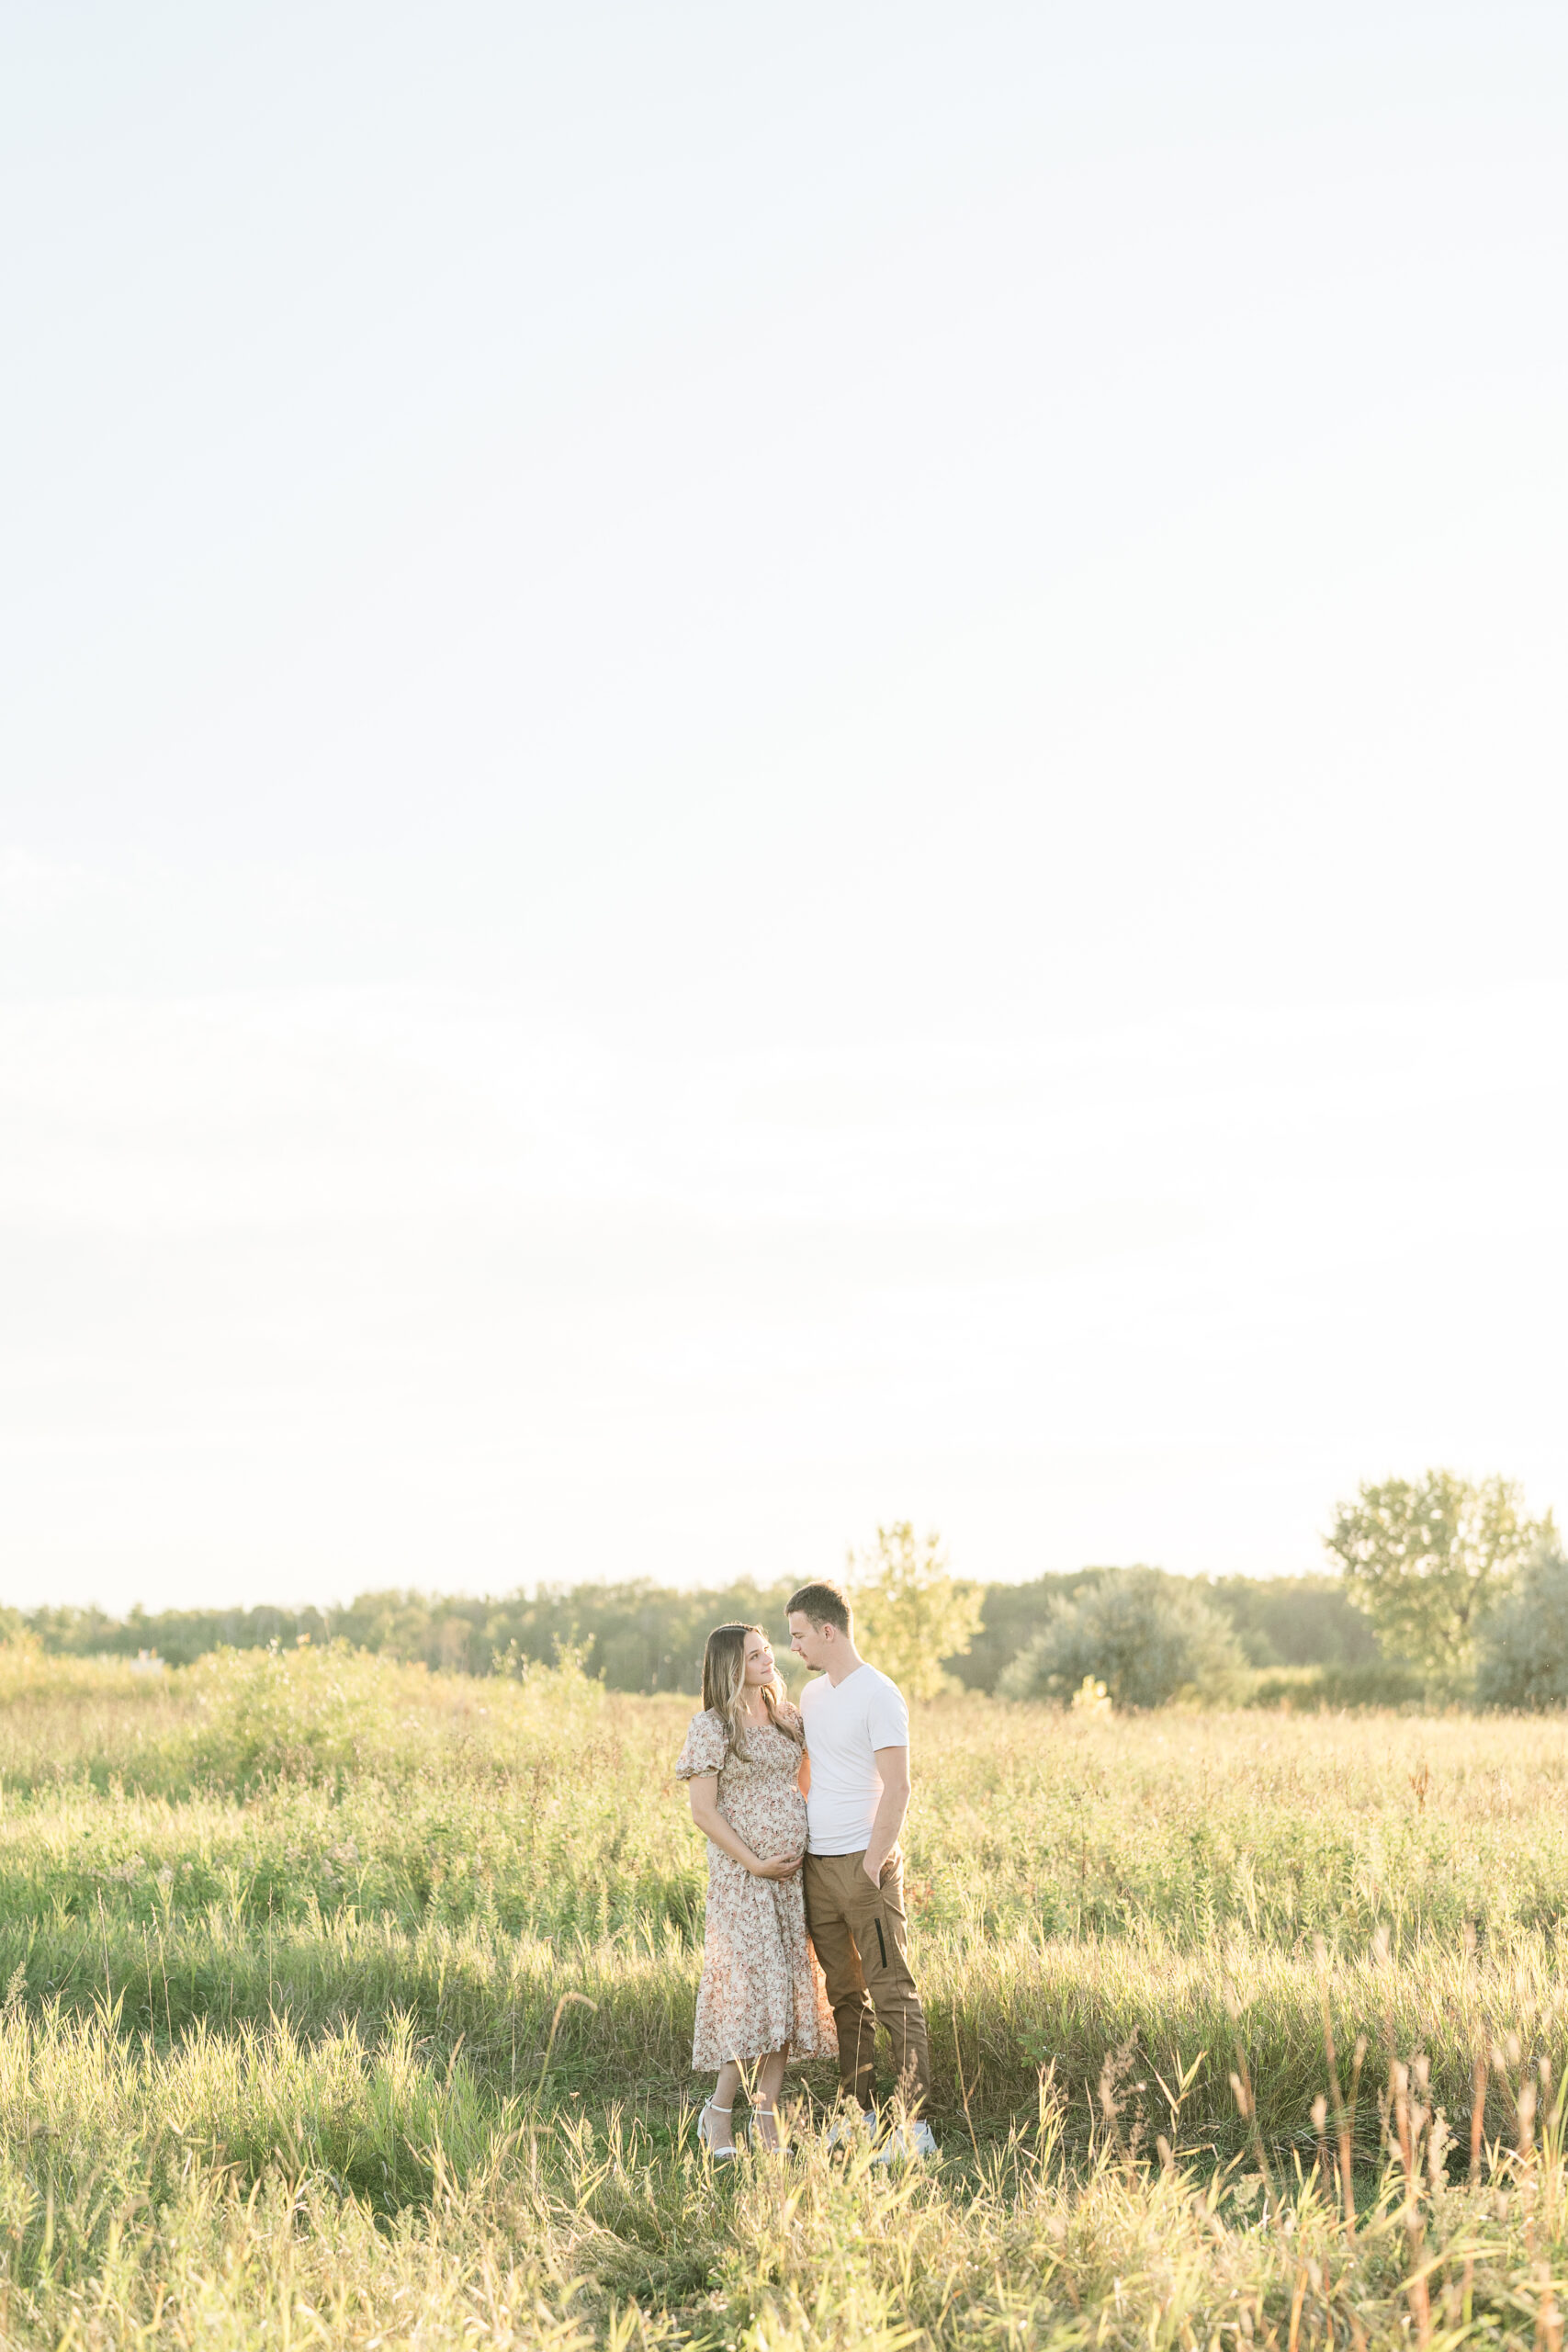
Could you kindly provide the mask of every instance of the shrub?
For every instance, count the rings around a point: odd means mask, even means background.
[[[182,1673],[182,1686],[196,1698],[197,1727],[186,1742],[195,1775],[242,1793],[279,1780],[319,1784],[340,1792],[357,1777],[398,1783],[442,1773],[474,1732],[475,1683],[466,1678],[432,1678],[424,1667],[355,1651],[341,1640],[325,1646],[215,1653]],[[498,1661],[502,1678],[484,1690],[485,1751],[503,1768],[539,1749],[589,1737],[604,1710],[604,1687],[583,1672],[580,1654],[569,1651],[551,1668],[513,1656]]]
[[[1043,1628],[1004,1672],[998,1689],[1009,1698],[1047,1697],[1066,1702],[1089,1678],[1103,1682],[1113,1703],[1120,1708],[1148,1708],[1181,1698],[1217,1702],[1240,1697],[1246,1679],[1244,1660],[1231,1627],[1194,1584],[1147,1567],[1108,1572],[1095,1585],[1055,1607]]]
[[[1483,1628],[1476,1678],[1476,1697],[1482,1705],[1537,1712],[1568,1704],[1568,1558],[1552,1544],[1541,1546],[1523,1570],[1517,1590],[1497,1605]]]
[[[1258,1672],[1245,1703],[1259,1709],[1285,1708],[1295,1712],[1337,1712],[1364,1709],[1410,1709],[1429,1702],[1439,1706],[1447,1702],[1446,1688],[1430,1689],[1423,1676],[1395,1660],[1382,1660],[1368,1664],[1290,1667]]]
[[[410,1711],[415,1694],[411,1685],[426,1681],[423,1668],[402,1668],[364,1657],[339,1641],[327,1647],[214,1652],[189,1670],[200,1718],[191,1749],[197,1772],[237,1792],[280,1778],[340,1785],[356,1770],[372,1770],[402,1746],[418,1746],[424,1727]],[[398,1723],[400,1697],[406,1721]]]

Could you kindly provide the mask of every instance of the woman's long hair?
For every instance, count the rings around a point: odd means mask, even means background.
[[[702,1696],[704,1707],[716,1714],[725,1725],[728,1748],[743,1757],[748,1753],[743,1719],[745,1701],[745,1653],[748,1635],[764,1631],[754,1623],[729,1623],[714,1629],[706,1639],[703,1668]],[[770,1721],[798,1743],[798,1736],[790,1724],[779,1722],[778,1709],[785,1699],[784,1688],[775,1670],[771,1681],[760,1686]]]

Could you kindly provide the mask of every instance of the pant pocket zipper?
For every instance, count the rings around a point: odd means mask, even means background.
[[[887,1968],[888,1964],[882,1921],[878,1918],[874,1921],[881,1956],[881,1963],[885,1972]]]

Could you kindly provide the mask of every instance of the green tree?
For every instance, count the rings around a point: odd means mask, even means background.
[[[910,1698],[932,1698],[950,1684],[941,1661],[967,1654],[981,1620],[984,1592],[952,1577],[934,1532],[920,1545],[908,1521],[877,1528],[875,1547],[858,1556],[850,1553],[846,1581],[855,1615],[857,1646]]]
[[[1482,1705],[1536,1712],[1560,1709],[1568,1703],[1568,1561],[1553,1544],[1540,1548],[1523,1569],[1515,1589],[1491,1611],[1480,1635],[1475,1695]]]
[[[1153,1708],[1179,1698],[1217,1704],[1239,1697],[1246,1684],[1245,1662],[1237,1640],[1225,1618],[1195,1582],[1145,1566],[1104,1571],[1093,1584],[1054,1604],[1043,1627],[1004,1671],[997,1689],[1006,1698],[1049,1698],[1069,1703],[1087,1679],[1102,1683],[1117,1708]]]
[[[1473,1667],[1477,1633],[1492,1607],[1510,1590],[1518,1568],[1538,1547],[1556,1541],[1551,1515],[1532,1521],[1525,1515],[1520,1488],[1496,1475],[1475,1484],[1437,1468],[1416,1482],[1399,1479],[1362,1484],[1355,1501],[1340,1504],[1325,1546],[1341,1566],[1351,1600],[1370,1617],[1386,1651],[1441,1682],[1458,1685]]]

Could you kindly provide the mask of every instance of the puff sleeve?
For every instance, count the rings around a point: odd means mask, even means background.
[[[719,1719],[712,1711],[705,1710],[694,1717],[675,1767],[675,1776],[682,1780],[719,1773],[726,1759],[727,1744],[724,1728]]]

